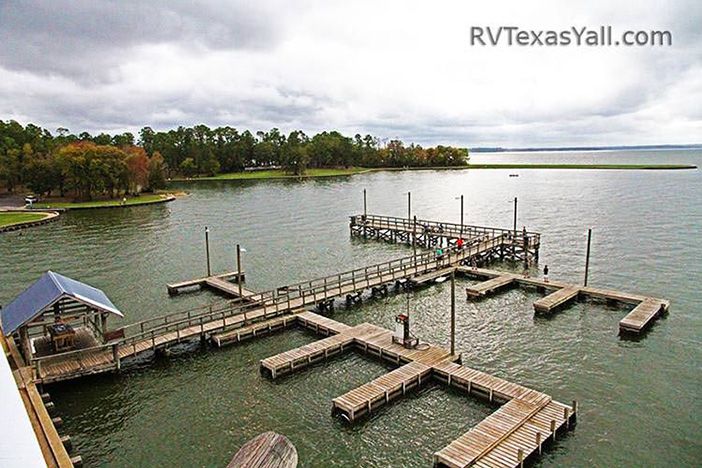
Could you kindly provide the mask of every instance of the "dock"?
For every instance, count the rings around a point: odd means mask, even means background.
[[[332,414],[344,417],[347,421],[352,422],[359,417],[365,415],[396,398],[404,395],[409,391],[420,386],[429,379],[432,369],[428,366],[419,362],[410,362],[372,381],[354,389],[341,396],[332,399]]]
[[[383,291],[416,277],[463,264],[474,258],[497,252],[506,240],[501,236],[482,240],[470,247],[438,257],[432,251],[322,277],[287,285],[263,292],[247,291],[245,297],[220,302],[187,310],[169,313],[132,323],[112,332],[115,336],[109,342],[68,352],[33,358],[31,363],[38,381],[48,383],[69,380],[95,374],[122,370],[122,362],[145,353],[151,353],[187,341],[199,339],[204,342],[217,335],[287,315],[306,307],[331,308],[336,298],[354,298],[359,300],[364,290]],[[174,292],[220,283],[210,277],[169,285],[169,291]],[[221,344],[227,339],[238,340],[247,335],[240,333],[238,339],[234,335],[218,336]],[[227,295],[238,290],[238,285],[231,284],[221,291]],[[237,272],[218,275],[223,283]],[[257,333],[263,329],[255,327],[249,331]]]
[[[546,314],[557,308],[562,306],[571,300],[577,297],[580,291],[580,287],[570,286],[560,289],[534,302],[533,306],[536,312]]]
[[[619,332],[627,334],[640,334],[653,324],[655,320],[669,311],[670,304],[669,300],[643,295],[587,286],[580,286],[558,281],[549,281],[517,274],[482,268],[471,268],[463,266],[458,266],[456,271],[466,276],[483,279],[484,281],[466,288],[466,294],[469,299],[484,297],[501,289],[517,286],[537,289],[541,291],[550,291],[547,295],[535,301],[533,306],[536,313],[545,314],[553,313],[557,309],[580,297],[626,305],[635,307],[619,322]]]
[[[428,344],[416,349],[408,349],[392,343],[390,330],[367,323],[351,327],[333,324],[334,320],[309,312],[304,312],[305,320],[297,323],[312,331],[318,328],[315,322],[323,323],[319,334],[336,333],[313,343],[261,360],[262,375],[274,379],[279,375],[303,368],[326,357],[320,350],[332,348],[339,351],[339,343],[345,343],[345,349],[365,353],[398,364],[397,368],[332,400],[332,415],[340,417],[348,423],[353,423],[406,394],[432,381],[456,388],[468,395],[481,397],[493,403],[502,403],[501,407],[477,425],[434,454],[434,466],[460,467],[477,466],[487,467],[498,466],[519,467],[529,458],[540,454],[544,444],[555,439],[558,432],[571,429],[576,418],[577,408],[575,402],[570,406],[554,401],[549,395],[457,363],[458,357],[441,348]]]
[[[239,296],[238,285],[231,282],[232,280],[237,282],[240,275],[242,281],[246,280],[244,270],[240,273],[235,271],[221,274],[184,281],[176,283],[168,284],[167,288],[169,295],[177,295],[183,292],[197,288],[201,289],[205,287],[220,293],[226,296],[235,298]],[[253,293],[242,288],[243,295],[246,296],[252,295]]]
[[[469,297],[479,298],[484,297],[497,291],[503,288],[511,286],[514,280],[514,275],[501,275],[480,283],[474,286],[467,287],[466,292]]]

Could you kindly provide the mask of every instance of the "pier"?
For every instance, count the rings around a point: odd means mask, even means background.
[[[354,236],[394,243],[402,243],[424,248],[442,247],[455,248],[460,238],[465,249],[489,239],[501,239],[500,245],[493,249],[482,252],[470,259],[479,265],[495,260],[507,260],[527,262],[538,261],[541,234],[535,232],[478,226],[449,223],[431,220],[402,218],[368,214],[350,216],[350,233]]]
[[[335,349],[334,355],[347,350],[353,350],[395,363],[399,367],[332,400],[332,414],[352,423],[413,390],[434,380],[449,387],[455,387],[466,394],[483,398],[493,403],[502,403],[501,407],[473,428],[434,454],[434,465],[450,467],[485,466],[519,467],[529,458],[540,454],[545,443],[555,440],[558,433],[573,428],[578,408],[575,402],[570,406],[554,401],[549,395],[457,363],[460,358],[441,348],[425,343],[416,349],[408,349],[391,342],[392,331],[366,323],[352,327],[342,325],[330,326],[331,319],[308,312],[296,316],[306,315],[298,324],[312,330],[324,330],[321,334],[336,333],[329,337],[262,360],[260,364],[263,375],[275,380],[285,373],[296,371],[332,356],[322,350]]]
[[[357,303],[364,291],[371,290],[374,295],[384,295],[392,288],[397,288],[413,278],[470,262],[488,252],[498,252],[508,241],[505,233],[499,233],[494,237],[481,239],[459,251],[451,251],[439,256],[431,252],[423,252],[419,254],[307,281],[282,286],[272,290],[254,293],[249,291],[243,300],[230,300],[188,310],[166,314],[133,323],[108,333],[113,338],[106,343],[72,351],[44,356],[36,356],[31,360],[39,380],[46,383],[68,380],[94,374],[120,370],[123,360],[195,339],[208,340],[211,336],[291,313],[295,310],[311,306],[325,310],[333,308],[334,300],[345,297],[348,303]],[[208,277],[170,285],[174,291],[207,284]],[[237,285],[230,283],[233,291],[237,290]]]
[[[665,299],[593,287],[580,286],[562,282],[528,277],[522,275],[481,268],[472,268],[458,267],[457,271],[468,276],[485,280],[478,284],[467,287],[466,292],[469,299],[480,298],[512,286],[518,286],[532,288],[541,291],[549,291],[550,293],[534,302],[533,306],[536,313],[549,314],[573,300],[580,298],[586,298],[608,302],[635,306],[619,323],[619,332],[638,334],[643,332],[659,317],[669,311],[670,302]]]
[[[231,282],[232,280],[237,281],[241,280],[243,282],[245,279],[245,273],[234,271],[221,274],[184,281],[178,283],[168,284],[167,288],[169,295],[177,295],[183,292],[197,288],[206,288],[232,298],[236,298],[240,297],[239,289],[239,285]],[[242,287],[242,296],[247,297],[255,294]]]

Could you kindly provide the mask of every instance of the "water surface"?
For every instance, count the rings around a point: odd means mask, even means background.
[[[470,281],[458,280],[457,345],[468,365],[542,391],[563,402],[580,402],[578,427],[537,461],[538,466],[695,466],[702,460],[700,417],[702,306],[699,290],[702,256],[700,244],[702,181],[699,171],[476,170],[385,172],[322,180],[213,182],[184,186],[191,195],[166,205],[114,210],[70,212],[51,225],[0,236],[0,303],[6,303],[49,268],[103,288],[132,321],[221,299],[209,293],[169,298],[164,284],[205,274],[203,228],[210,226],[214,271],[235,270],[235,245],[243,244],[248,287],[259,290],[410,254],[407,247],[349,239],[347,216],[362,210],[362,189],[368,189],[369,213],[406,216],[406,191],[412,190],[413,210],[419,217],[457,222],[460,217],[458,195],[466,195],[466,222],[507,227],[512,223],[512,198],[519,197],[519,225],[542,232],[541,265],[548,264],[552,278],[582,282],[587,228],[594,228],[590,284],[665,297],[672,301],[671,313],[641,340],[620,340],[617,325],[627,310],[580,302],[548,318],[534,318],[531,304],[539,295],[516,289],[480,302],[466,302],[460,292]],[[331,399],[388,371],[386,365],[351,353],[272,383],[258,374],[258,360],[316,339],[304,331],[291,331],[221,350],[186,350],[174,357],[145,362],[134,370],[49,387],[68,434],[88,466],[224,466],[242,443],[266,429],[286,434],[298,448],[302,466],[429,466],[432,454],[495,410],[486,403],[434,385],[383,408],[368,421],[349,427],[330,417]],[[445,283],[414,292],[410,297],[415,332],[421,339],[448,346],[450,286]],[[406,306],[405,296],[393,296],[350,309],[338,308],[333,318],[352,324],[369,321],[387,327]],[[600,162],[702,163],[701,151],[597,152]],[[589,162],[592,153],[475,154],[475,162]]]

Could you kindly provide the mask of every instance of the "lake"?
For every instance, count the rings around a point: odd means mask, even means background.
[[[461,194],[465,196],[465,222],[470,224],[511,227],[514,196],[519,198],[519,225],[542,233],[539,270],[548,264],[552,279],[582,282],[587,228],[594,229],[589,284],[671,299],[671,312],[639,340],[621,340],[617,324],[627,310],[594,303],[576,303],[548,318],[534,317],[532,304],[538,293],[514,289],[480,302],[467,302],[461,292],[470,280],[458,279],[457,346],[465,364],[544,392],[563,402],[579,401],[578,426],[537,460],[537,466],[696,466],[702,461],[700,388],[702,384],[702,296],[699,289],[702,270],[702,178],[699,170],[674,171],[495,170],[378,172],[346,177],[297,181],[231,181],[173,185],[191,193],[169,204],[124,209],[70,212],[48,225],[0,236],[0,303],[6,304],[48,268],[104,289],[125,314],[125,323],[222,299],[208,292],[169,298],[166,283],[205,275],[204,226],[209,226],[214,271],[235,270],[235,245],[241,243],[248,288],[260,290],[411,254],[409,247],[350,239],[347,216],[362,211],[362,190],[368,189],[368,213],[406,216],[408,191],[412,192],[413,213],[421,218],[459,222]],[[312,334],[294,330],[219,350],[194,347],[172,357],[144,362],[121,374],[100,376],[48,387],[77,452],[88,466],[224,466],[245,441],[267,429],[283,433],[297,446],[302,466],[429,466],[432,454],[495,410],[485,402],[433,385],[385,407],[363,422],[348,427],[330,416],[331,399],[386,372],[388,367],[353,352],[271,383],[258,375],[258,360],[315,340]],[[702,150],[474,154],[472,162],[657,163],[702,164]],[[413,332],[424,340],[448,347],[450,287],[448,282],[412,292]],[[352,325],[367,321],[389,327],[406,306],[405,295],[392,296],[350,308],[338,307],[332,318]]]

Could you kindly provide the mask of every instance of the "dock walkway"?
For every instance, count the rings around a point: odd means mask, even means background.
[[[304,307],[326,304],[338,297],[348,296],[378,287],[390,285],[432,272],[458,265],[474,257],[499,248],[505,240],[499,237],[483,240],[469,248],[438,257],[428,252],[311,280],[292,284],[259,293],[248,292],[243,300],[225,301],[194,309],[162,315],[130,324],[117,331],[124,336],[98,346],[42,357],[36,357],[32,360],[38,380],[45,383],[57,382],[120,369],[122,360],[198,338],[204,341],[214,335],[289,314]],[[220,283],[212,278],[203,278],[170,286],[169,291],[178,291],[188,287]],[[230,283],[224,290],[232,295],[239,287]],[[226,282],[226,276],[236,273],[221,275],[222,284]]]
[[[577,409],[552,400],[549,395],[483,372],[463,366],[455,362],[458,358],[442,348],[427,344],[420,349],[408,349],[392,343],[390,330],[367,323],[349,327],[333,320],[310,312],[295,315],[299,324],[324,335],[336,333],[319,341],[261,360],[262,374],[273,379],[285,372],[300,369],[325,357],[322,351],[330,348],[337,349],[339,344],[397,363],[399,367],[332,400],[332,413],[352,423],[396,399],[433,380],[494,402],[505,404],[473,428],[434,454],[434,465],[454,467],[478,466],[485,467],[499,466],[518,467],[528,458],[541,452],[542,445],[550,438],[555,439],[557,431],[571,428],[571,422],[575,420]],[[304,315],[304,323],[299,319]]]
[[[474,268],[459,266],[456,271],[468,276],[485,279],[483,282],[467,287],[466,292],[468,298],[478,298],[483,297],[498,290],[514,286],[530,287],[550,292],[549,294],[535,301],[533,305],[535,312],[543,314],[551,313],[568,302],[579,297],[587,297],[598,300],[636,306],[619,323],[620,332],[639,334],[646,330],[657,318],[669,311],[670,304],[668,300],[643,295],[587,286],[582,286],[556,281],[548,281],[538,278],[526,277],[522,275],[481,268]]]

